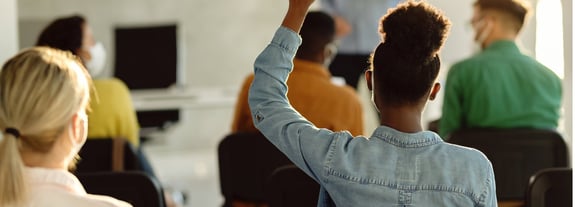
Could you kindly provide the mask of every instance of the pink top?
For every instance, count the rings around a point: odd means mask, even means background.
[[[131,207],[131,205],[125,202],[107,196],[93,195],[87,193],[78,179],[72,174],[64,170],[41,168],[31,168],[27,167],[25,170],[25,174],[29,184],[28,188],[30,192],[28,199],[28,203],[27,207],[60,207],[71,206],[94,207]]]

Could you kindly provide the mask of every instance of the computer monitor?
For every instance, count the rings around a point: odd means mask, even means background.
[[[178,33],[176,24],[169,25],[149,26],[116,27],[115,32],[115,65],[114,76],[125,82],[130,90],[162,89],[166,89],[176,85],[180,85],[183,76],[178,59]]]

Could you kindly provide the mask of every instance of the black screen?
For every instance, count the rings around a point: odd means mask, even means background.
[[[177,83],[177,25],[168,25],[166,26],[143,27],[115,28],[115,68],[114,76],[125,82],[130,89],[158,89],[167,88]]]

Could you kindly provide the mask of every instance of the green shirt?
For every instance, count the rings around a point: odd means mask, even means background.
[[[461,128],[510,128],[521,127],[554,129],[558,126],[559,113],[561,105],[562,88],[561,81],[556,74],[532,58],[521,53],[515,43],[511,41],[499,41],[493,43],[481,53],[454,65],[449,72],[446,82],[442,116],[439,129],[440,135],[445,139],[447,135]]]

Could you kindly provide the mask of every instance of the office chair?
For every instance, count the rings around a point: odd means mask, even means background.
[[[77,173],[103,172],[110,171],[122,171],[126,170],[131,171],[139,171],[143,170],[140,165],[137,153],[133,146],[126,140],[122,138],[115,138],[93,139],[88,138],[86,142],[79,153],[80,159],[74,172]]]
[[[514,129],[467,129],[458,131],[451,135],[448,141],[452,143],[474,148],[483,152],[492,163],[495,175],[496,182],[497,196],[499,201],[512,200],[524,200],[525,193],[530,176],[542,169],[554,167],[566,167],[568,163],[567,147],[562,137],[555,131],[547,130],[520,128]]]
[[[243,201],[259,203],[264,203],[267,201],[264,190],[267,179],[277,167],[289,164],[292,164],[290,160],[272,144],[260,133],[237,133],[228,135],[219,143],[218,150],[220,181],[221,191],[225,199],[224,207],[231,206],[232,201]]]
[[[266,187],[268,194],[269,203],[270,207],[316,207],[319,194],[319,184],[295,165],[286,165],[275,170],[271,176]]]
[[[526,195],[526,201],[527,207],[572,207],[572,168],[548,168],[538,172],[530,178],[529,186]]]
[[[88,193],[93,194],[110,196],[127,202],[131,204],[135,207],[165,207],[164,195],[161,187],[158,181],[144,173],[143,172],[110,172],[88,173],[78,174],[77,176],[80,181]]]

